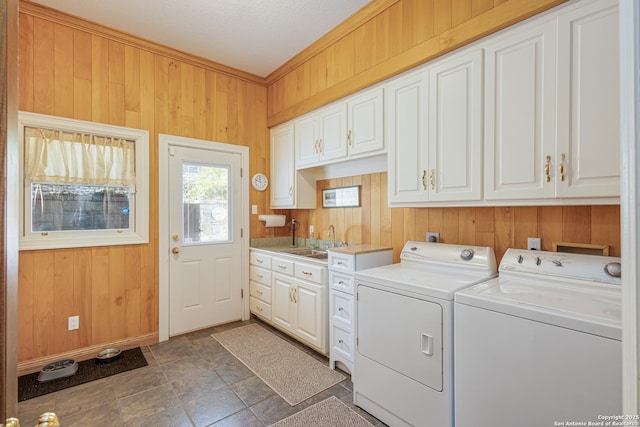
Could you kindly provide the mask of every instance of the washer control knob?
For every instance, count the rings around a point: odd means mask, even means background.
[[[472,259],[474,255],[474,253],[473,249],[469,248],[466,248],[462,250],[460,256],[463,260],[468,261]]]
[[[523,264],[522,263],[524,260],[523,256],[521,255],[519,255],[517,259],[517,261],[519,264]]]
[[[539,257],[536,257],[536,265],[539,266],[541,265],[542,261],[543,260]]]
[[[621,277],[621,264],[618,262],[611,262],[607,264],[606,265],[604,269],[607,275],[617,278]]]

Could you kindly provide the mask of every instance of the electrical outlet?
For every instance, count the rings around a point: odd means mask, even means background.
[[[541,250],[541,239],[539,238],[531,238],[531,237],[527,239],[527,246],[528,250]]]
[[[440,241],[440,239],[439,232],[427,232],[426,235],[426,241],[429,242],[434,242],[436,243]]]
[[[70,316],[68,319],[68,331],[80,329],[79,328],[79,316]]]

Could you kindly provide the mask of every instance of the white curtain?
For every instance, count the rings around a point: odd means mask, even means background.
[[[133,141],[123,139],[29,127],[25,127],[25,168],[27,180],[38,182],[53,182],[73,184],[119,185],[135,185],[135,147]]]

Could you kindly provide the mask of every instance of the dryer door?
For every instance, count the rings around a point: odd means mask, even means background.
[[[361,355],[396,371],[437,391],[442,391],[443,378],[442,371],[442,308],[439,304],[386,291],[360,284],[357,289],[357,335],[358,339],[357,350]]]

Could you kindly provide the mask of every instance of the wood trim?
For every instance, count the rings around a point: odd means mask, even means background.
[[[505,2],[487,11],[396,55],[372,67],[361,73],[327,88],[327,89],[268,116],[267,125],[272,127],[332,102],[427,62],[488,35],[492,34],[518,22],[522,21],[563,3],[569,0],[524,0]],[[271,75],[266,80],[272,84]]]
[[[0,276],[0,334],[3,341],[0,345],[0,423],[11,417],[17,417],[17,377],[16,373],[18,344],[17,308],[18,302],[18,236],[17,231],[18,211],[8,208],[17,206],[17,184],[18,180],[17,165],[18,148],[17,143],[17,113],[18,107],[17,88],[18,76],[17,72],[18,30],[18,5],[16,0],[2,0],[0,23],[0,81],[0,129],[3,129],[0,135],[0,197],[3,207],[0,213],[0,222],[2,226],[0,233],[0,257],[2,261]]]
[[[77,361],[87,360],[95,357],[101,351],[107,348],[117,348],[125,350],[141,346],[151,345],[158,342],[158,332],[142,335],[132,338],[124,339],[83,348],[71,351],[30,360],[18,364],[18,375],[22,375],[40,371],[43,366],[59,360],[70,359]]]
[[[395,4],[401,0],[373,0],[329,32],[303,50],[266,77],[266,84],[270,85],[301,65],[351,32]]]
[[[259,76],[187,53],[143,39],[139,37],[112,29],[65,13],[45,6],[24,0],[19,1],[19,11],[24,14],[61,24],[96,35],[130,46],[206,69],[231,76],[242,80],[266,86],[266,80]]]

